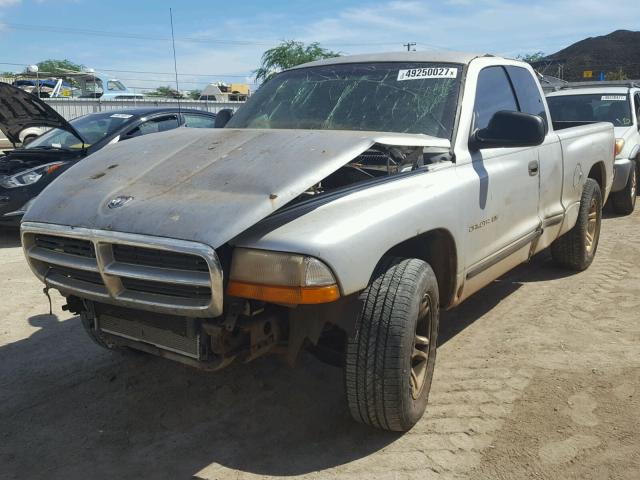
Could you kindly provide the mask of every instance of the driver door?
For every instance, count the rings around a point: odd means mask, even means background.
[[[472,173],[472,194],[471,207],[466,212],[466,248],[465,297],[528,258],[532,244],[539,235],[541,222],[539,216],[539,173],[538,148],[489,148],[470,152]],[[492,66],[482,69],[479,74],[474,106],[472,131],[486,127],[494,114],[500,110],[519,111],[519,106],[506,70],[500,66]]]

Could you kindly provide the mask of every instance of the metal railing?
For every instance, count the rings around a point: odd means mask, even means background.
[[[179,104],[182,108],[189,109],[196,109],[216,113],[220,110],[226,108],[235,110],[244,102],[219,102],[188,100],[159,99],[131,99],[111,100],[64,98],[52,98],[50,99],[43,99],[46,103],[56,110],[60,115],[69,120],[85,114],[106,111],[139,108],[177,108]]]
[[[97,112],[127,109],[138,108],[177,108],[179,104],[183,109],[196,109],[216,113],[222,109],[228,108],[234,111],[245,102],[223,102],[188,100],[181,100],[158,98],[108,100],[94,99],[66,98],[44,98],[43,101],[49,105],[63,117],[68,120],[84,115]],[[4,135],[0,131],[0,141],[5,140]]]

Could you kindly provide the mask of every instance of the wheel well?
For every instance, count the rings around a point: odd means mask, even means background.
[[[452,303],[455,295],[457,264],[457,252],[454,239],[448,230],[436,229],[406,240],[395,246],[385,253],[384,257],[418,258],[430,264],[437,278],[439,290],[440,304],[444,309]]]
[[[604,164],[601,162],[597,162],[599,163],[594,164],[589,172],[588,177],[595,180],[598,184],[604,196],[605,187],[606,185],[605,180],[606,176]]]

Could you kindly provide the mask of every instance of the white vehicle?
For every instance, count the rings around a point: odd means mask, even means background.
[[[629,214],[634,210],[637,192],[638,165],[640,161],[640,83],[627,82],[582,82],[569,84],[546,96],[555,128],[560,128],[597,122],[609,122],[613,124],[616,138],[614,173],[611,200],[616,213]]]
[[[613,181],[614,134],[612,124],[601,123],[554,130],[541,87],[529,64],[493,56],[447,52],[406,52],[336,58],[310,63],[280,73],[254,93],[224,127],[203,131],[179,129],[112,145],[86,158],[49,185],[25,213],[21,237],[28,263],[38,278],[67,297],[66,309],[79,314],[90,337],[104,348],[131,347],[205,369],[220,369],[236,359],[250,360],[267,353],[285,355],[292,363],[302,348],[328,349],[343,360],[347,402],[355,420],[387,430],[408,430],[425,411],[435,363],[440,308],[450,309],[547,246],[558,265],[582,271],[592,263],[598,245],[602,207]]]
[[[51,127],[29,127],[22,130],[19,134],[19,140],[22,145],[26,145],[44,133],[51,129]]]

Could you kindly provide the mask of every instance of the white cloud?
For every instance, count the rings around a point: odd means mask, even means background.
[[[20,4],[22,0],[0,0],[0,8],[5,7],[12,6]]]

